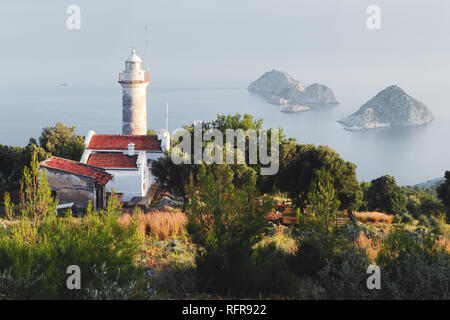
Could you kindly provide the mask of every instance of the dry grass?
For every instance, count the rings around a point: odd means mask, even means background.
[[[377,257],[379,252],[382,248],[383,244],[382,240],[377,240],[370,238],[367,237],[361,233],[358,238],[355,242],[355,246],[359,247],[365,250],[371,261],[375,261],[376,257]]]
[[[154,235],[158,235],[159,239],[165,240],[172,236],[180,235],[182,233],[187,222],[187,218],[185,214],[181,212],[170,212],[157,210],[147,213],[139,213],[138,216],[140,232],[145,236]],[[127,226],[131,224],[132,218],[131,214],[125,213],[119,219],[119,223],[124,226]]]
[[[374,262],[380,251],[384,245],[383,239],[379,239],[379,240],[366,237],[365,235],[361,233],[358,238],[354,243],[354,245],[365,250],[371,261]],[[444,250],[450,253],[450,241],[444,237],[440,237],[436,242],[436,248],[444,248]]]
[[[437,243],[438,247],[442,247],[445,248],[445,251],[450,253],[450,239],[449,239],[445,237],[440,237],[437,241]]]
[[[262,239],[256,246],[265,246],[271,243],[275,243],[276,247],[282,251],[289,254],[293,254],[297,251],[298,247],[297,245],[297,241],[287,234],[286,227],[282,225],[278,225],[276,228],[276,233],[272,236],[267,236]]]
[[[394,215],[391,215],[380,212],[373,211],[371,212],[355,212],[355,217],[356,215],[357,220],[363,223],[372,222],[381,222],[385,223],[392,224],[394,220]]]

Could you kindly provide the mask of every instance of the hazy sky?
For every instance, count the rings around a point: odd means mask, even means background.
[[[117,78],[133,43],[142,57],[144,46],[144,25],[148,23],[150,31],[150,67],[152,86],[174,86],[243,87],[269,69],[276,68],[285,71],[305,83],[320,82],[333,88],[358,87],[375,87],[370,92],[375,93],[387,85],[394,83],[412,90],[419,90],[424,83],[431,83],[437,91],[447,87],[450,79],[450,1],[440,0],[339,0],[188,0],[112,1],[31,1],[2,0],[0,5],[1,73],[0,82],[2,90],[26,90],[25,84],[28,88],[66,83],[111,86],[117,85]],[[81,30],[66,29],[66,9],[71,3],[81,7]],[[366,26],[367,8],[371,3],[381,7],[381,30],[368,30]]]

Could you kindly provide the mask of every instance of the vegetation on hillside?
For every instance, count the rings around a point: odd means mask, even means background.
[[[40,154],[68,152],[75,157],[77,148],[70,149],[66,145],[79,144],[78,139],[58,138],[59,133],[68,138],[74,133],[57,125],[54,129],[46,128],[42,146],[35,144],[28,147],[30,166],[23,169],[7,167],[9,178],[2,178],[7,185],[15,179],[20,201],[14,203],[6,192],[0,219],[0,299],[115,299],[216,298],[359,299],[450,299],[450,254],[448,217],[450,192],[450,173],[446,172],[446,181],[435,193],[425,190],[399,187],[393,177],[385,176],[361,184],[356,180],[355,165],[345,161],[333,150],[327,147],[300,144],[281,135],[280,170],[275,176],[259,176],[259,165],[222,164],[174,165],[167,156],[153,162],[153,172],[165,188],[184,198],[184,209],[155,209],[155,205],[133,210],[122,208],[114,194],[109,199],[107,209],[95,212],[90,205],[82,217],[58,216],[56,209],[57,201],[51,197],[45,173],[39,170]],[[268,223],[267,215],[275,210],[275,199],[291,200],[297,208],[297,223],[286,226]],[[218,116],[216,121],[205,123],[203,128],[261,128],[262,122],[247,116]],[[82,290],[68,290],[66,283],[68,278],[67,267],[78,264],[82,271]],[[381,271],[381,289],[369,289],[367,284],[369,265],[377,265]],[[353,210],[356,222],[345,220],[347,210]],[[25,156],[24,150],[16,153],[8,149],[7,155]]]
[[[42,130],[42,133],[38,140],[31,138],[27,146],[23,147],[8,146],[0,144],[0,192],[7,191],[14,191],[18,189],[19,183],[23,170],[31,161],[32,154],[36,154],[39,161],[45,160],[51,156],[56,156],[79,161],[85,148],[84,143],[84,137],[79,135],[75,134],[75,127],[67,127],[62,123],[58,123],[53,127],[47,127]]]
[[[134,262],[141,240],[136,219],[126,227],[119,226],[118,218],[121,214],[121,207],[114,195],[110,198],[107,209],[101,213],[94,210],[89,205],[83,218],[73,218],[70,212],[66,217],[57,217],[55,201],[51,198],[45,172],[40,172],[36,156],[34,154],[30,169],[25,167],[20,194],[21,202],[17,209],[6,200],[5,207],[9,209],[8,221],[0,230],[0,299],[63,299],[82,298],[100,290],[107,282],[114,281],[117,285],[117,290],[121,290],[120,285],[128,285],[136,279],[139,270]],[[82,271],[83,291],[69,291],[66,284],[67,268],[72,265],[78,265]]]

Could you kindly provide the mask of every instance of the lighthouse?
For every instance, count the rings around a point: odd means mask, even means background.
[[[147,135],[147,113],[146,92],[146,88],[150,82],[149,79],[149,73],[143,70],[142,62],[141,58],[136,55],[134,47],[130,56],[125,63],[125,70],[119,74],[119,82],[123,88],[122,97],[122,134],[127,135]]]

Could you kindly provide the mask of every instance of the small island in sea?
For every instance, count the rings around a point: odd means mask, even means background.
[[[402,89],[396,85],[392,85],[383,90],[363,105],[354,113],[338,121],[340,123],[345,126],[345,129],[355,131],[394,126],[418,126],[430,123],[433,119],[433,115],[425,104],[413,98]]]
[[[281,107],[280,111],[286,113],[291,113],[308,111],[311,109],[307,106],[297,105],[288,105],[286,106]]]
[[[316,104],[337,104],[339,103],[331,89],[324,85],[316,83],[310,85],[306,87],[299,81],[294,79],[286,73],[277,70],[273,70],[263,74],[262,76],[248,86],[248,91],[263,97],[270,103],[283,106],[280,111],[285,112],[297,112],[308,111]]]

